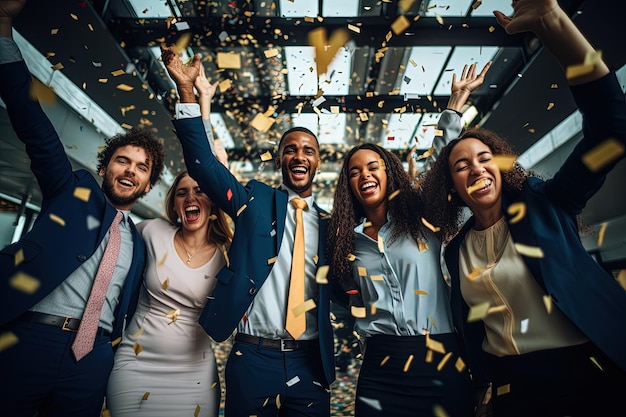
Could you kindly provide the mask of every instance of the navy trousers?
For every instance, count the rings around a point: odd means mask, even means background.
[[[318,341],[312,341],[304,349],[288,352],[283,352],[272,349],[263,348],[247,343],[235,342],[231,351],[226,365],[225,376],[226,381],[225,417],[247,417],[254,415],[260,417],[275,416],[286,417],[330,417],[330,391],[324,384],[323,371]]]
[[[3,415],[14,417],[90,417],[100,417],[109,374],[113,364],[113,354],[110,337],[101,335],[96,337],[94,350],[77,363],[70,349],[77,333],[64,331],[57,327],[42,324],[19,321],[15,321],[1,329],[1,333],[11,332],[17,336],[19,342],[0,352],[0,367],[2,371],[3,387],[0,391],[0,409]]]

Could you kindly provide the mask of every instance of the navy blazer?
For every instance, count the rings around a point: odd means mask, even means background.
[[[235,224],[235,234],[228,253],[229,262],[217,275],[218,282],[202,313],[199,322],[210,336],[217,341],[223,341],[233,333],[255,296],[267,278],[277,257],[284,231],[288,200],[286,192],[255,180],[249,181],[245,187],[239,183],[229,170],[218,161],[210,150],[203,124],[200,117],[174,120],[174,125],[183,150],[185,162],[189,172],[212,201],[232,218]],[[316,305],[320,348],[326,381],[329,386],[335,379],[333,346],[334,342],[330,316],[330,290],[326,284],[320,285]],[[326,233],[329,221],[328,213],[315,206],[319,214],[319,231],[318,266],[326,265]]]
[[[626,334],[623,330],[626,317],[626,291],[587,253],[580,240],[576,218],[588,201],[601,187],[607,174],[615,165],[615,161],[597,172],[590,172],[581,159],[584,154],[607,138],[613,138],[626,145],[626,102],[616,76],[612,73],[595,81],[571,88],[578,106],[583,115],[583,137],[552,179],[545,181],[532,177],[527,179],[520,192],[504,194],[503,199],[503,211],[509,222],[510,233],[515,242],[543,249],[543,259],[521,255],[525,263],[543,290],[552,297],[554,303],[575,326],[601,350],[622,368],[626,370]],[[476,379],[483,383],[488,377],[481,346],[485,335],[482,321],[470,323],[466,321],[469,308],[461,296],[459,270],[459,248],[474,221],[473,216],[446,248],[445,257],[452,281],[452,306],[454,324],[464,338],[470,367]],[[509,205],[522,201],[526,206],[526,214],[518,223],[510,224]]]
[[[106,199],[101,187],[92,174],[84,170],[73,171],[58,135],[37,101],[30,99],[31,75],[23,61],[0,65],[0,96],[6,105],[13,128],[24,145],[31,160],[31,168],[39,184],[43,198],[40,212],[31,230],[17,242],[3,249],[0,253],[0,324],[8,323],[29,309],[52,291],[86,260],[93,255],[112,223],[117,211]],[[116,310],[112,337],[120,337],[125,314],[134,312],[137,301],[145,259],[145,244],[131,221],[131,230],[133,234],[133,260]],[[11,281],[21,276],[35,278],[40,285],[33,293],[25,292],[13,286]],[[82,188],[89,193],[88,202],[74,196],[75,190]],[[15,266],[17,253],[23,260]]]

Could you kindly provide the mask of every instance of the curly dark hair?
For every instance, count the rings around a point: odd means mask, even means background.
[[[225,247],[229,246],[233,236],[233,232],[229,225],[228,216],[213,203],[211,214],[215,214],[217,219],[210,221],[207,233],[207,241],[215,243],[220,246]],[[174,207],[174,201],[176,193],[176,189],[181,180],[185,177],[189,175],[188,171],[184,170],[177,175],[167,193],[165,202],[166,216],[170,223],[180,229],[182,227],[178,221],[179,219]]]
[[[140,128],[134,128],[126,132],[118,134],[105,140],[106,145],[97,155],[98,164],[96,169],[99,171],[108,165],[113,155],[119,148],[130,145],[144,149],[149,159],[152,163],[152,167],[150,175],[150,183],[153,187],[159,180],[164,168],[165,154],[164,147],[161,141],[159,140],[148,130]]]
[[[371,150],[377,153],[384,162],[387,175],[387,197],[397,190],[401,191],[397,196],[387,203],[387,209],[393,220],[391,243],[400,236],[407,233],[417,240],[423,239],[430,234],[428,229],[421,223],[421,198],[413,186],[401,162],[396,155],[375,144],[367,143],[353,147],[347,154],[344,159],[337,183],[327,239],[329,251],[328,255],[331,265],[332,277],[340,282],[344,289],[350,289],[353,285],[352,262],[347,258],[354,248],[354,229],[360,220],[365,217],[365,213],[361,205],[353,194],[349,184],[349,161],[358,150]]]
[[[426,218],[433,225],[439,227],[442,241],[447,242],[459,231],[463,217],[463,208],[467,206],[452,189],[453,185],[450,172],[449,159],[452,149],[460,142],[465,139],[472,138],[479,140],[489,147],[493,155],[509,155],[518,156],[513,150],[509,143],[494,132],[483,128],[474,128],[464,131],[459,138],[453,140],[442,149],[438,158],[428,172],[424,174],[424,179],[420,186],[420,191],[425,202]],[[511,171],[501,171],[502,179],[502,188],[504,193],[520,191],[528,176],[536,176],[534,172],[525,169],[516,161]]]

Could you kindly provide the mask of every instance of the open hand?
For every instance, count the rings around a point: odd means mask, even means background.
[[[214,96],[216,92],[219,82],[211,83],[209,81],[205,74],[204,66],[200,65],[199,69],[199,73],[196,79],[195,78],[194,86],[198,92],[198,94],[202,96],[207,96],[210,102]]]
[[[451,94],[462,92],[471,93],[483,84],[485,76],[493,62],[489,61],[478,75],[476,73],[476,64],[466,65],[465,64],[458,82],[455,74],[453,74],[451,90]]]
[[[493,11],[498,23],[505,29],[508,34],[512,34],[529,31],[533,31],[541,23],[541,19],[545,16],[556,11],[560,10],[557,0],[513,0],[512,4],[514,11],[513,17],[509,17],[499,11]]]
[[[201,63],[199,55],[195,54],[190,63],[186,65],[183,63],[178,53],[174,49],[173,47],[168,47],[163,44],[161,45],[162,59],[164,64],[170,76],[174,81],[179,89],[183,88],[192,90],[195,82],[200,72]]]

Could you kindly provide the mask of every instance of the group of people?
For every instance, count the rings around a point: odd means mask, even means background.
[[[30,91],[31,76],[11,35],[12,19],[18,16],[24,0],[0,1],[0,93],[18,137],[24,143],[43,196],[41,211],[31,231],[0,252],[1,337],[5,342],[0,361],[6,383],[0,393],[0,409],[9,416],[99,416],[105,401],[111,416],[217,416],[221,390],[210,338],[219,343],[236,333],[226,368],[225,416],[330,416],[330,385],[335,378],[331,301],[351,310],[364,354],[356,389],[356,417],[391,415],[591,416],[626,411],[620,392],[626,381],[626,336],[618,330],[626,314],[626,292],[588,255],[580,242],[576,217],[620,158],[592,170],[582,157],[609,138],[626,144],[626,100],[613,72],[599,60],[590,71],[570,80],[571,90],[584,117],[583,138],[552,179],[541,180],[517,164],[504,169],[497,157],[515,155],[509,145],[495,133],[479,128],[463,131],[459,112],[472,91],[482,84],[490,63],[478,74],[475,65],[466,66],[458,79],[453,77],[451,98],[440,119],[434,149],[415,188],[397,156],[370,142],[355,147],[344,156],[331,216],[315,203],[312,184],[321,164],[318,137],[305,127],[295,127],[282,134],[275,162],[283,177],[278,189],[252,179],[244,187],[228,169],[223,148],[214,143],[208,118],[215,85],[208,83],[198,56],[185,65],[173,49],[162,46],[162,59],[180,94],[174,124],[188,169],[177,176],[166,198],[166,219],[146,220],[135,226],[129,214],[134,203],[158,181],[164,162],[163,146],[148,132],[136,128],[110,139],[97,156],[101,186],[86,170],[73,171],[57,134]],[[515,0],[513,18],[496,11],[496,19],[510,34],[531,30],[564,67],[581,63],[595,51],[555,0]],[[489,313],[467,322],[477,306],[487,306]],[[451,283],[443,279],[442,250]],[[541,257],[520,247],[541,248]]]

